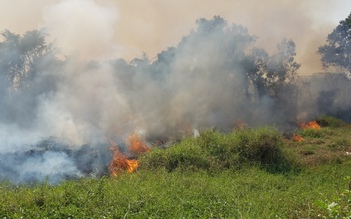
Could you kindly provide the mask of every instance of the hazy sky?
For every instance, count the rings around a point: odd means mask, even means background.
[[[0,12],[2,16],[0,23],[0,30],[8,29],[17,33],[22,33],[29,30],[47,27],[52,39],[56,40],[58,45],[64,53],[75,52],[88,59],[112,57],[130,59],[141,56],[142,52],[146,52],[151,60],[158,53],[170,46],[176,46],[183,36],[188,34],[191,29],[195,27],[196,19],[204,17],[210,19],[215,15],[219,15],[229,22],[228,24],[235,23],[245,25],[251,34],[256,34],[259,38],[257,45],[273,52],[276,44],[284,37],[291,38],[296,43],[297,49],[298,61],[302,63],[301,74],[309,74],[320,70],[319,57],[316,53],[317,48],[324,43],[327,35],[337,25],[339,21],[347,17],[351,10],[351,0],[345,0],[253,0],[222,0],[218,1],[206,0],[180,0],[176,1],[156,0],[141,1],[133,0],[26,0],[1,0],[0,5]]]

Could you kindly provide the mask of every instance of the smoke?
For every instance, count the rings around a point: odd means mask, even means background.
[[[301,94],[300,93],[299,109],[300,111],[298,120],[306,121],[314,118],[319,115],[327,115],[334,116],[348,122],[351,122],[351,100],[349,96],[349,92],[351,91],[351,81],[349,77],[343,73],[321,73],[313,75],[304,77],[301,78],[300,90]]]
[[[32,2],[21,0],[13,0],[12,2],[0,2],[0,11],[3,17],[0,22],[0,30],[9,29],[16,33],[23,33],[28,30],[39,29],[44,26],[53,31],[52,38],[57,40],[65,52],[79,49],[79,54],[84,57],[91,58],[95,56],[117,55],[129,61],[145,51],[152,59],[161,51],[170,46],[176,46],[180,39],[196,26],[194,20],[203,17],[209,19],[216,15],[221,15],[230,23],[239,23],[247,27],[252,34],[259,36],[258,45],[273,53],[276,44],[282,37],[287,37],[293,40],[297,46],[297,61],[303,64],[298,74],[308,75],[321,71],[320,57],[316,53],[317,48],[325,42],[326,37],[338,23],[348,15],[351,4],[349,0],[323,1],[314,0],[306,1],[295,1],[291,0],[281,1],[274,0],[264,1],[255,0],[245,1],[238,1],[224,0],[219,3],[208,0],[201,0],[168,2],[160,0],[153,0],[145,2],[136,1],[102,0],[74,1],[54,0],[49,1],[39,0]],[[87,43],[85,47],[83,43]]]
[[[275,47],[285,35],[295,41],[298,55],[296,59],[311,70],[300,69],[304,75],[317,68],[315,52],[327,33],[321,32],[322,22],[329,28],[333,23],[322,16],[326,4],[318,2],[313,8],[321,14],[312,13],[310,3],[297,3],[293,1],[240,2],[226,1],[219,3],[193,1],[189,3],[153,1],[147,2],[123,1],[119,2],[104,0],[99,1],[87,0],[38,1],[32,5],[20,0],[15,1],[27,6],[28,10],[19,12],[28,17],[21,27],[11,22],[5,27],[20,33],[31,28],[45,27],[49,34],[49,39],[59,47],[60,53],[56,50],[36,59],[30,72],[31,78],[23,77],[23,87],[13,87],[14,80],[9,82],[6,69],[0,68],[0,143],[0,178],[16,183],[23,183],[46,180],[55,183],[68,178],[95,177],[106,173],[110,159],[109,140],[115,141],[121,147],[132,132],[143,133],[150,142],[156,139],[171,137],[185,130],[201,130],[215,126],[224,131],[231,130],[237,121],[242,120],[253,126],[267,124],[291,127],[299,111],[295,107],[297,98],[292,88],[285,86],[279,93],[268,86],[262,88],[258,86],[260,78],[248,77],[249,67],[255,67],[246,57],[260,58],[270,64],[265,71],[274,72],[280,61],[274,59],[279,52]],[[315,99],[321,94],[317,92],[322,83],[315,87],[303,87],[312,92],[310,96],[299,97],[301,102],[305,101],[308,105],[300,104],[300,111],[307,114],[303,118],[311,118],[314,113],[336,112],[340,109],[348,109],[342,104],[346,93],[338,93],[332,108],[325,111]],[[215,13],[228,20],[215,29],[206,29]],[[17,51],[15,46],[5,56],[15,61]],[[209,22],[193,24],[200,17],[207,18]],[[4,8],[15,12],[14,4],[10,3]],[[255,57],[253,51],[261,51],[260,56]],[[239,25],[232,22],[244,24],[249,31]],[[19,73],[16,84],[22,80]],[[5,59],[0,55],[0,64]],[[337,3],[333,1],[333,7],[337,7]],[[261,47],[266,50],[253,50]],[[148,52],[140,57],[142,51]]]
[[[117,48],[113,43],[113,39],[116,28],[116,23],[118,15],[116,8],[103,6],[98,4],[92,0],[64,0],[47,8],[44,12],[43,17],[43,25],[48,28],[50,34],[56,38],[58,43],[63,50],[62,53],[67,54],[78,53],[81,58],[88,59],[95,59],[99,57],[110,57],[117,52]]]

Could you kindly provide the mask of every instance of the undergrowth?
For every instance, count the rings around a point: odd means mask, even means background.
[[[304,137],[300,142],[284,138],[282,133],[271,127],[250,128],[234,130],[229,134],[205,129],[198,137],[188,137],[166,148],[155,148],[139,158],[140,166],[134,174],[123,173],[115,177],[103,177],[99,179],[90,179],[68,180],[54,186],[47,183],[42,183],[27,185],[15,185],[8,183],[0,183],[0,218],[346,218],[350,216],[350,192],[351,146],[350,127],[339,124],[336,120],[328,118],[322,119],[330,122],[317,130],[297,130],[295,134]]]
[[[281,133],[272,127],[262,127],[255,129],[250,128],[243,130],[235,130],[227,134],[209,130],[202,132],[198,138],[190,137],[166,149],[155,149],[149,153],[145,154],[140,160],[140,169],[149,170],[164,168],[170,172],[179,169],[185,171],[201,169],[210,172],[217,172],[224,169],[239,169],[245,166],[259,166],[273,172],[277,172],[290,171],[293,166],[293,159],[290,159],[284,152],[283,145],[284,147],[283,139]]]

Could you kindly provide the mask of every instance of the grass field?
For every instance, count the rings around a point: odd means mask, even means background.
[[[198,138],[188,137],[165,149],[155,148],[139,158],[140,165],[137,171],[131,174],[124,173],[114,177],[105,177],[98,179],[83,179],[66,181],[56,186],[45,183],[18,186],[7,183],[0,184],[0,218],[7,218],[348,218],[351,214],[351,195],[349,189],[351,170],[351,126],[331,117],[324,117],[316,121],[323,126],[319,129],[308,128],[296,130],[292,133],[281,133],[270,127],[240,129],[226,134],[210,130],[202,132]],[[292,136],[299,136],[304,139],[300,142]]]

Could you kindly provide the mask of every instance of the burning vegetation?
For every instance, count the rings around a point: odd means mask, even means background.
[[[135,171],[139,164],[139,163],[135,156],[138,156],[151,150],[150,149],[142,138],[135,133],[134,133],[128,137],[128,150],[127,154],[132,153],[130,154],[134,157],[132,158],[128,158],[122,153],[121,153],[119,148],[117,144],[113,142],[112,143],[112,147],[111,145],[110,149],[113,153],[111,163],[110,161],[109,168],[110,173],[112,176],[116,176],[120,173],[123,172],[131,173]]]
[[[139,162],[135,159],[129,159],[125,157],[125,155],[120,152],[118,146],[113,146],[115,147],[111,147],[111,149],[113,152],[112,160],[111,161],[109,165],[109,168],[111,175],[116,176],[120,173],[124,171],[128,172],[126,173],[131,173],[135,171],[138,166]]]
[[[276,52],[270,53],[256,46],[257,37],[249,33],[248,29],[241,25],[228,23],[220,15],[209,19],[201,18],[196,21],[197,27],[181,39],[178,45],[166,49],[150,60],[146,54],[129,62],[122,59],[112,59],[108,61],[92,61],[85,63],[72,56],[64,59],[57,56],[55,45],[46,42],[46,33],[42,31],[29,31],[23,35],[18,35],[8,31],[1,32],[4,39],[0,44],[0,113],[0,140],[4,144],[0,151],[0,155],[6,162],[0,164],[0,178],[21,182],[30,179],[42,180],[47,176],[53,181],[82,176],[98,176],[106,172],[103,167],[108,167],[111,174],[116,175],[122,172],[133,172],[138,166],[137,157],[150,151],[147,142],[162,142],[181,133],[187,134],[193,130],[205,130],[214,127],[218,130],[227,132],[265,125],[272,125],[284,131],[295,130],[297,117],[307,121],[313,116],[321,113],[340,116],[350,115],[351,103],[349,96],[351,89],[351,80],[345,75],[337,77],[328,73],[318,77],[302,78],[297,74],[301,64],[296,61],[295,43],[289,39],[282,39],[277,45]],[[49,147],[43,153],[29,153],[42,151],[38,142],[52,137],[59,140],[56,145],[66,145],[59,149],[53,149]],[[300,124],[302,129],[319,129],[318,123],[313,122]],[[113,159],[109,159],[105,152],[94,157],[93,165],[89,166],[93,154],[108,150],[110,146]],[[122,143],[106,143],[106,136],[112,136]],[[25,161],[26,166],[33,166],[24,173],[21,169],[25,165],[17,160]],[[138,127],[145,131],[145,136],[141,137],[135,131]],[[302,141],[302,137],[294,136],[295,141]],[[47,165],[53,156],[53,165]],[[92,148],[97,149],[92,152],[85,151]],[[81,164],[87,164],[90,168],[84,168]],[[47,168],[43,173],[42,165]]]
[[[291,137],[292,140],[295,141],[300,142],[304,140],[301,136],[301,135],[293,133]]]
[[[319,130],[321,128],[319,124],[315,121],[311,121],[307,123],[303,123],[305,122],[299,124],[302,129],[312,129]]]

